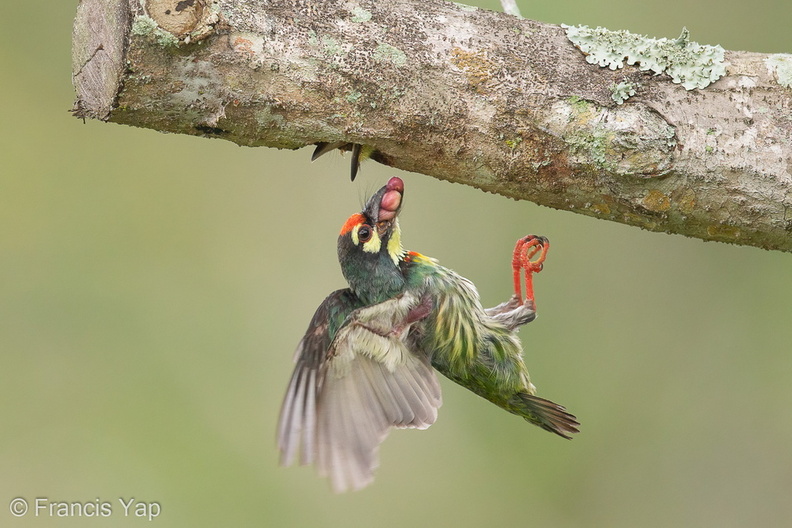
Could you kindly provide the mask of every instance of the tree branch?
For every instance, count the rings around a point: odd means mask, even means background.
[[[725,51],[725,76],[705,88],[688,90],[667,76],[644,71],[648,58],[614,70],[590,64],[561,27],[437,0],[346,1],[261,0],[81,0],[74,25],[73,73],[77,97],[75,115],[166,131],[226,139],[244,145],[294,149],[319,142],[349,142],[372,146],[386,164],[508,196],[653,230],[792,252],[792,88],[783,86],[792,57]],[[681,48],[696,49],[682,37],[676,42]],[[577,42],[593,59],[596,53]]]

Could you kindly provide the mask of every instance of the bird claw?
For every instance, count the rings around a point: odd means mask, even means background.
[[[521,280],[520,271],[524,271],[525,287],[525,299],[524,303],[535,310],[535,304],[532,279],[533,273],[537,273],[541,271],[549,248],[549,241],[546,237],[535,235],[527,235],[517,241],[514,249],[512,262],[514,282],[515,297],[522,302],[521,295]]]

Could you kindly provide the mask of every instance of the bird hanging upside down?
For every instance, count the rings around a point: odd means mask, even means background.
[[[521,345],[515,330],[536,318],[531,274],[541,270],[549,245],[547,238],[531,235],[518,240],[512,259],[515,293],[509,300],[491,309],[483,309],[474,284],[429,257],[402,249],[398,218],[404,194],[404,182],[396,176],[369,199],[362,212],[352,215],[343,225],[338,241],[339,264],[350,287],[335,291],[321,303],[295,353],[296,364],[280,414],[278,440],[282,464],[291,465],[298,456],[301,464],[315,464],[320,474],[330,477],[334,490],[359,489],[372,482],[378,447],[392,427],[425,429],[435,422],[441,402],[440,388],[433,369],[502,408],[566,439],[578,431],[579,422],[560,405],[536,396],[521,354]],[[525,279],[525,299],[521,293],[521,272]]]

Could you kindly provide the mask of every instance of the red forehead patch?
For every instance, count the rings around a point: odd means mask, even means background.
[[[358,213],[349,217],[342,227],[340,233],[341,237],[342,236],[348,233],[356,226],[360,224],[365,222],[366,219],[364,215],[360,213]]]

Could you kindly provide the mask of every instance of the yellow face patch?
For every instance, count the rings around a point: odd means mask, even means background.
[[[391,235],[387,245],[388,252],[395,265],[398,265],[399,261],[404,255],[404,250],[401,243],[400,236],[400,228],[398,220],[394,220],[391,232]]]
[[[380,239],[376,229],[372,229],[372,234],[371,239],[363,243],[363,251],[371,253],[379,253],[381,246],[381,239]],[[355,231],[353,238],[356,244],[358,243],[357,238],[357,231]]]
[[[376,229],[369,225],[364,223],[360,223],[352,228],[350,234],[353,243],[357,246],[361,245],[361,241],[360,230],[365,228],[369,233],[370,238],[362,243],[362,248],[365,252],[374,253],[379,253],[381,246],[381,239],[380,239]]]
[[[349,233],[353,243],[357,246],[362,246],[363,251],[370,253],[378,253],[382,247],[382,239],[380,238],[378,228],[365,223],[365,218],[360,215],[353,215],[347,222],[342,230],[342,234]],[[403,257],[405,253],[401,243],[400,234],[400,228],[397,219],[391,225],[391,234],[387,244],[388,254],[396,266]],[[361,232],[362,228],[366,230],[365,236],[361,237]],[[368,236],[370,238],[363,240]]]

